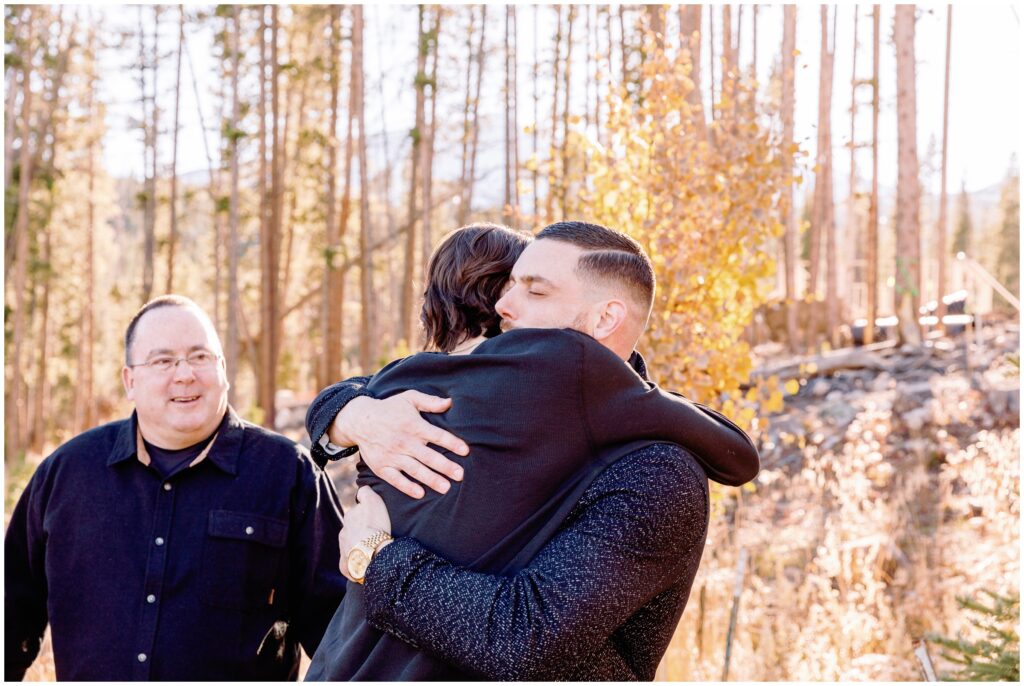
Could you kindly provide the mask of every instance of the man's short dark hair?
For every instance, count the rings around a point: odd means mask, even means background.
[[[482,334],[490,338],[500,333],[500,316],[495,313],[495,306],[510,275],[513,266],[529,241],[529,236],[502,225],[479,223],[460,228],[448,236],[432,255],[427,271],[427,283],[421,317],[428,341],[441,351],[450,352],[463,338],[472,338]]]
[[[130,357],[131,346],[134,342],[138,323],[145,314],[153,310],[168,307],[189,307],[194,309],[205,316],[205,312],[191,299],[180,295],[170,294],[156,297],[145,304],[135,313],[128,326],[125,333],[125,365],[132,364]]]
[[[575,221],[565,221],[547,225],[534,238],[556,240],[572,244],[586,251],[579,259],[576,269],[581,275],[616,281],[627,287],[638,303],[646,309],[640,313],[645,319],[652,306],[655,288],[655,276],[651,260],[639,243],[628,235],[597,224]]]

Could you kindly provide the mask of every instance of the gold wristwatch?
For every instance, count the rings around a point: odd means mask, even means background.
[[[391,535],[383,531],[379,531],[359,543],[348,552],[347,561],[349,573],[353,581],[359,584],[363,584],[367,568],[378,551],[384,544],[393,540]]]

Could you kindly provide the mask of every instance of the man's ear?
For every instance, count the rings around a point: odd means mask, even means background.
[[[122,369],[122,381],[126,394],[127,400],[134,400],[134,381],[133,370],[125,365]]]
[[[628,309],[626,305],[622,300],[613,299],[603,303],[599,312],[599,316],[594,328],[593,337],[599,341],[603,341],[614,335],[624,324],[628,316]]]

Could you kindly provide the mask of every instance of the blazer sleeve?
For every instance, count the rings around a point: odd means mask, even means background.
[[[601,344],[587,342],[583,347],[584,362],[583,393],[587,426],[596,446],[605,446],[645,439],[676,443],[694,455],[710,479],[729,486],[739,486],[754,479],[759,471],[759,456],[755,445],[743,430],[719,412],[693,402],[678,394],[665,392],[649,381],[644,381],[635,371]]]
[[[553,538],[523,570],[511,577],[481,573],[456,567],[410,538],[400,538],[383,549],[368,567],[366,581],[367,618],[372,626],[465,669],[498,680],[542,680],[567,678],[565,664],[590,655],[606,664],[614,660],[617,679],[651,679],[653,675],[635,674],[608,639],[624,621],[676,582],[694,546],[703,546],[708,520],[707,480],[693,461],[679,459],[657,460],[642,449],[629,466],[630,479],[607,479],[581,507],[582,511]]]
[[[322,468],[328,461],[344,458],[356,452],[357,447],[351,447],[332,455],[327,453],[320,444],[320,440],[327,432],[334,419],[344,406],[353,399],[362,395],[370,395],[367,387],[372,377],[364,376],[351,378],[331,385],[320,392],[308,409],[305,420],[306,428],[311,440],[310,452],[316,464]]]

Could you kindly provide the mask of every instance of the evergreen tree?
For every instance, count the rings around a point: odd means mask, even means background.
[[[955,255],[960,252],[964,252],[970,255],[971,241],[973,230],[969,205],[969,198],[966,188],[966,184],[963,180],[958,202],[957,220],[954,237],[952,245],[952,254]]]
[[[1014,163],[1001,192],[1000,209],[1000,222],[997,232],[998,249],[995,276],[1010,292],[1019,293],[1020,218],[1020,175]]]
[[[1007,597],[988,591],[983,592],[992,599],[992,604],[988,605],[967,597],[958,596],[957,601],[962,609],[978,616],[970,622],[984,633],[984,637],[973,641],[959,636],[954,639],[929,634],[928,639],[942,647],[943,658],[963,666],[955,672],[943,675],[943,680],[966,681],[999,681],[1020,682],[1019,637],[1016,628],[1019,621],[1019,594]]]

